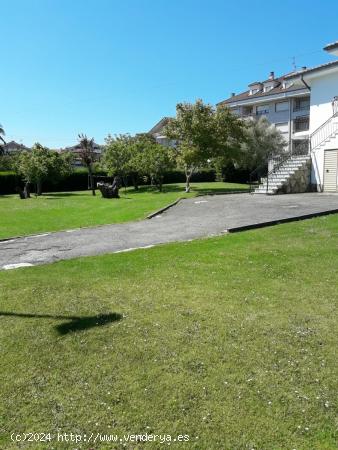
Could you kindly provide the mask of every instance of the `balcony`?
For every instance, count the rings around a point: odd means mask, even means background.
[[[295,115],[304,115],[309,114],[310,110],[310,98],[308,97],[303,98],[295,99],[293,105],[293,112],[297,114]]]
[[[305,117],[303,118],[299,118],[293,121],[293,132],[295,133],[299,132],[308,131],[309,129],[309,117]]]
[[[256,114],[257,116],[269,114],[269,109],[264,109],[266,110],[262,110],[256,111]]]
[[[309,103],[308,105],[295,105],[293,108],[293,112],[297,112],[308,111],[309,113],[310,107]]]

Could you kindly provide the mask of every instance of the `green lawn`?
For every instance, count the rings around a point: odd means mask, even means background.
[[[66,193],[51,193],[25,200],[20,200],[18,195],[0,196],[0,239],[22,235],[35,234],[50,231],[55,231],[80,227],[138,220],[176,200],[180,197],[190,197],[199,194],[225,192],[248,189],[248,185],[228,183],[213,183],[192,183],[192,193],[185,194],[183,184],[177,184],[165,185],[162,194],[149,187],[143,187],[138,191],[121,189],[121,199],[103,199],[99,191],[94,198],[89,191]]]
[[[171,448],[205,450],[312,450],[336,448],[335,432],[337,381],[337,345],[338,215],[215,238],[156,247],[146,250],[65,261],[54,264],[0,273],[0,338],[1,354],[0,377],[0,449],[20,448],[9,439],[10,432],[64,432],[117,434],[142,433],[189,435],[190,441],[184,444],[172,443]],[[134,448],[157,449],[168,446],[151,443],[139,446],[106,444],[63,446],[54,442],[48,446],[36,443],[20,447],[37,450],[54,448],[103,449]]]

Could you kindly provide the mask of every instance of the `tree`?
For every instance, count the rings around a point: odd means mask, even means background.
[[[0,150],[0,171],[9,171],[14,170],[15,165],[16,155],[14,154],[9,154],[3,153],[2,155]]]
[[[54,181],[61,177],[68,175],[72,170],[72,163],[73,155],[69,153],[60,154],[45,147],[37,143],[33,146],[31,151],[23,151],[16,157],[15,168],[16,172],[23,177],[25,184],[24,192],[26,197],[30,197],[30,184],[35,183],[37,196],[42,194],[42,182],[49,178]]]
[[[163,180],[165,172],[173,166],[173,161],[170,153],[170,149],[157,143],[149,141],[147,145],[145,146],[141,155],[141,159],[140,163],[141,169],[143,173],[149,175],[151,179],[156,185],[160,192],[162,191]]]
[[[227,108],[220,108],[216,110],[209,104],[204,104],[201,100],[197,100],[195,104],[185,103],[179,103],[176,108],[176,117],[171,120],[166,127],[165,132],[166,136],[170,139],[174,139],[178,142],[175,152],[176,159],[179,165],[184,168],[186,177],[186,192],[190,192],[190,180],[193,173],[216,158],[221,157],[233,157],[234,149],[238,148],[238,143],[243,137],[243,125],[241,121],[231,114]]]
[[[106,143],[104,153],[102,159],[102,165],[107,171],[109,175],[116,175],[120,176],[123,180],[125,187],[127,184],[127,177],[131,169],[131,162],[133,151],[133,139],[130,135],[126,134],[121,134],[114,137],[113,138],[110,134],[105,140]]]
[[[132,153],[130,163],[130,174],[132,178],[134,187],[137,191],[138,187],[138,181],[140,176],[145,175],[149,175],[148,167],[144,155],[147,149],[152,147],[156,142],[155,138],[151,135],[147,133],[141,133],[136,135],[133,139]]]
[[[145,162],[143,155],[146,149],[150,146],[156,143],[155,139],[151,136],[147,134],[140,134],[135,136],[131,136],[128,134],[121,134],[114,137],[109,135],[106,139],[106,145],[102,160],[102,165],[109,175],[119,175],[123,180],[126,187],[128,176],[130,176],[136,191],[138,188],[138,180],[140,175],[146,174],[145,169]]]
[[[80,150],[79,155],[84,166],[87,168],[90,182],[90,187],[92,191],[92,195],[94,196],[96,195],[95,191],[95,187],[93,173],[93,163],[95,162],[94,143],[94,138],[88,139],[85,134],[80,134],[78,135]]]
[[[280,155],[284,150],[287,143],[280,132],[265,117],[260,117],[258,120],[253,118],[246,120],[244,132],[245,138],[240,146],[240,150],[236,159],[238,165],[249,170],[253,170],[268,161],[269,157]]]

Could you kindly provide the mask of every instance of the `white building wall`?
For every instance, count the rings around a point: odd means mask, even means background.
[[[309,80],[311,86],[310,107],[310,133],[312,133],[333,115],[332,103],[333,96],[338,96],[338,72],[333,72],[325,75],[321,74]],[[335,138],[326,143],[312,153],[312,167],[311,182],[317,185],[317,190],[322,190],[323,185],[324,167],[324,151],[327,149],[338,149],[338,138]]]

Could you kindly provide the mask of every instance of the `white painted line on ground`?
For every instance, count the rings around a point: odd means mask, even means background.
[[[17,241],[19,239],[17,238],[12,238],[14,239],[9,239],[1,241],[0,240],[0,244],[5,244]]]
[[[197,204],[209,202],[206,200],[202,200],[200,201],[196,201],[193,203]]]
[[[75,229],[71,229],[65,231],[68,233],[71,233],[79,230],[79,228]]]
[[[13,263],[15,264],[10,264],[2,266],[2,268],[5,270],[9,270],[24,267],[29,267],[34,265],[30,263]]]
[[[51,233],[44,233],[42,234],[34,235],[30,236],[26,236],[31,239],[33,238],[37,238],[47,236]]]
[[[140,247],[129,248],[121,250],[119,250],[112,253],[119,253],[128,252],[140,249],[146,249],[154,247],[154,245],[150,245],[146,246],[142,246]]]

